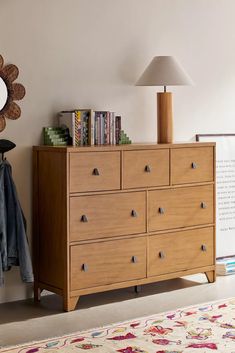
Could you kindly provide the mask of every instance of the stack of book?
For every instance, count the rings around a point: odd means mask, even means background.
[[[121,140],[121,116],[115,116],[115,112],[103,111],[94,111],[90,109],[76,109],[78,110],[67,111],[63,111],[59,113],[59,126],[63,128],[68,130],[71,138],[72,143],[71,144],[75,146],[98,145],[112,145],[119,144]]]
[[[223,276],[233,274],[235,274],[235,256],[229,256],[225,257],[217,258],[216,263],[216,273],[219,275]]]

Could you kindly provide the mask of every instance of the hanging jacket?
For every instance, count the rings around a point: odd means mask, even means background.
[[[22,282],[33,282],[33,275],[32,266],[26,232],[26,221],[18,199],[15,185],[12,176],[11,166],[7,160],[0,161],[0,286],[4,284],[4,277],[3,272],[10,270],[12,266],[20,266],[20,271]]]

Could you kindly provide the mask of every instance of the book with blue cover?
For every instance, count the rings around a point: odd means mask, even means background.
[[[217,258],[216,263],[216,273],[219,275],[228,275],[235,274],[235,255],[233,256],[229,256],[225,257]]]

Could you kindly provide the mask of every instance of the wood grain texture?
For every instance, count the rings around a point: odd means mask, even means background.
[[[145,211],[146,207],[145,202],[145,192],[131,192],[129,193],[120,193],[103,195],[72,197],[70,199],[70,241],[104,238],[110,236],[116,236],[128,234],[142,233],[146,231],[145,216]],[[86,216],[87,222],[82,222],[82,216]],[[132,211],[136,211],[136,217],[132,216]]]
[[[157,150],[135,151],[124,151],[123,156],[123,188],[127,189],[158,186],[169,185],[169,148],[164,150]]]
[[[39,281],[43,282],[62,289],[66,286],[66,280],[64,277],[64,269],[66,266],[66,256],[65,252],[67,241],[67,230],[66,226],[67,222],[66,211],[66,164],[65,155],[58,153],[53,153],[41,152],[38,157],[38,213],[39,235],[38,254],[39,258],[38,275]]]
[[[112,290],[116,289],[121,288],[131,287],[137,285],[142,285],[155,282],[163,281],[171,279],[190,275],[198,273],[204,273],[204,274],[209,271],[215,271],[215,266],[213,265],[211,266],[202,267],[196,268],[191,268],[188,270],[179,271],[170,273],[165,273],[161,275],[154,276],[138,279],[127,281],[115,283],[109,284],[111,285],[106,285],[88,288],[76,290],[71,292],[72,297],[73,296],[79,296],[88,294],[95,293]]]
[[[40,265],[39,260],[39,243],[40,239],[39,228],[39,220],[38,215],[39,211],[39,207],[38,200],[39,202],[38,187],[38,179],[39,175],[38,166],[38,152],[35,150],[33,150],[33,156],[32,154],[33,160],[33,196],[32,194],[33,201],[32,199],[33,207],[33,239],[32,237],[33,253],[32,260],[33,260],[34,282],[34,298],[37,300],[35,301],[39,300],[38,292],[39,272],[38,270]]]
[[[205,274],[209,283],[211,283],[215,282],[216,278],[216,272],[214,269],[213,271],[209,271],[205,272]]]
[[[151,236],[149,238],[149,257],[148,276],[154,276],[162,274],[185,270],[192,268],[197,268],[204,266],[214,265],[213,233],[213,227],[209,228],[205,228],[180,232],[178,233],[173,233]]]
[[[100,152],[115,151],[138,150],[160,149],[164,149],[169,148],[169,149],[180,148],[196,148],[208,146],[213,146],[217,145],[213,142],[186,142],[182,143],[182,142],[177,143],[177,142],[170,144],[163,144],[153,143],[138,143],[118,145],[105,145],[83,146],[79,147],[71,146],[48,146],[44,145],[38,146],[33,146],[33,149],[37,151],[46,151],[66,153]]]
[[[157,93],[157,127],[158,143],[172,143],[173,141],[173,124],[172,103],[172,93],[170,92],[161,92]]]
[[[200,272],[205,273],[209,281],[215,281],[215,204],[214,200],[215,188],[214,181],[215,169],[209,182],[202,151],[206,151],[207,164],[215,168],[215,153],[207,153],[216,147],[214,143],[183,143],[177,144],[139,144],[115,146],[69,147],[56,147],[44,146],[34,147],[34,199],[35,299],[39,300],[43,288],[63,296],[63,306],[66,311],[74,310],[81,295],[159,281]],[[201,160],[200,167],[201,172],[185,180],[185,174],[178,170],[176,186],[174,182],[173,167],[178,168],[177,160],[184,165],[195,156]],[[154,244],[168,254],[162,262],[151,260],[154,255]],[[153,173],[149,179],[143,173],[143,164],[151,164]],[[208,247],[206,252],[198,250],[199,243]],[[90,173],[95,168],[103,171],[98,176]],[[81,271],[83,263],[88,264],[88,271]],[[81,222],[82,215],[86,215],[88,222]],[[135,263],[130,261],[134,255],[139,260]],[[161,184],[166,176],[168,185]],[[202,201],[206,204],[206,208],[201,208]],[[164,213],[159,213],[160,206],[164,209]],[[177,159],[174,154],[176,149],[179,154]]]
[[[96,243],[81,245],[71,246],[71,290],[93,287],[95,286],[121,282],[146,277],[146,238],[139,238],[137,239],[129,239]],[[87,266],[86,271],[83,270],[83,265]],[[136,262],[133,262],[134,258]]]
[[[214,173],[213,158],[214,160],[213,151],[213,147],[201,147],[196,149],[192,148],[173,149],[171,153],[171,163],[172,183],[173,185],[178,184],[194,183],[214,181]]]
[[[216,223],[216,146],[213,146],[213,162],[214,180],[213,190],[214,196],[214,214],[214,220]],[[216,225],[214,228],[214,244],[213,242],[215,257],[216,259]],[[214,270],[214,282],[216,279],[216,273]]]
[[[149,192],[148,215],[149,231],[154,231],[166,229],[182,228],[183,227],[197,225],[202,225],[214,222],[214,204],[213,185],[208,185],[204,186],[184,187],[174,189],[150,191]],[[206,208],[201,207],[202,203],[205,203]]]
[[[75,309],[77,305],[79,300],[79,296],[73,296],[75,297],[70,297],[66,299],[64,299],[63,307],[64,311],[68,311],[67,312],[75,310]]]
[[[115,190],[120,189],[120,152],[116,151],[114,152],[99,152],[83,153],[71,154],[70,159],[70,192],[98,191],[99,190]],[[100,174],[98,175],[95,174],[95,171]]]

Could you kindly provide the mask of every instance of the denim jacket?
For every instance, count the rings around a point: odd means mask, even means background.
[[[26,221],[19,202],[15,185],[12,178],[11,166],[7,160],[0,161],[0,286],[4,284],[4,279],[3,272],[10,270],[12,266],[20,266],[20,271],[22,282],[33,282],[33,275],[32,266],[26,232]]]

